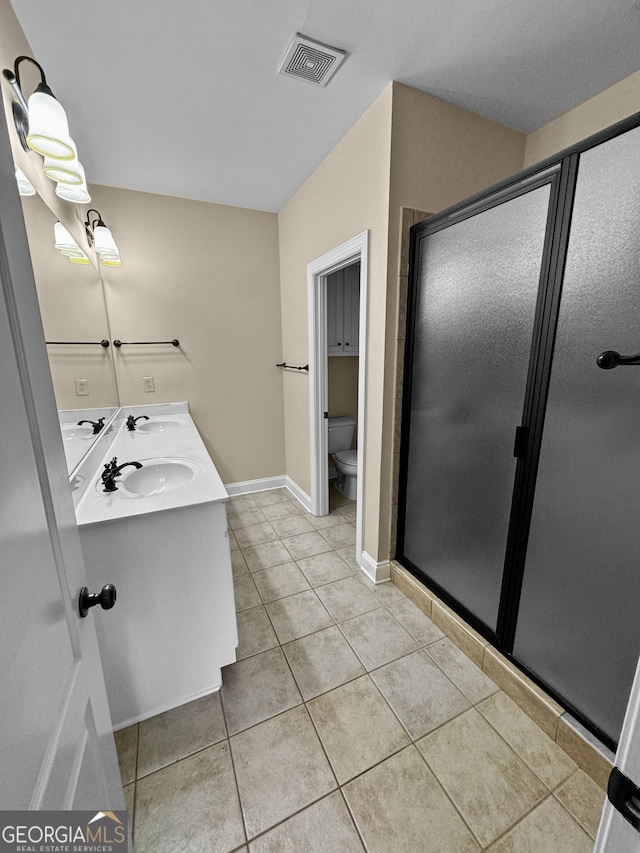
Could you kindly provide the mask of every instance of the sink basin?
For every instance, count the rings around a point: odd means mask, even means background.
[[[172,431],[180,428],[181,424],[179,422],[171,420],[150,420],[143,422],[138,422],[136,429],[141,432],[149,433],[164,432]]]
[[[138,497],[147,497],[174,491],[183,487],[190,483],[202,473],[202,466],[194,460],[182,458],[165,458],[161,459],[141,460],[143,467],[139,469],[129,468],[124,470],[118,486],[120,492]]]
[[[71,440],[81,438],[85,438],[93,434],[93,427],[84,425],[80,426],[74,424],[62,425],[62,435],[65,440]]]

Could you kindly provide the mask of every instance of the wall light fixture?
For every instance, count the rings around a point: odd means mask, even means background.
[[[121,262],[119,250],[111,232],[102,219],[101,214],[95,209],[90,209],[87,213],[87,219],[84,224],[86,229],[89,242],[94,248],[96,252],[105,266],[121,266]],[[96,214],[97,218],[90,219],[92,213]]]

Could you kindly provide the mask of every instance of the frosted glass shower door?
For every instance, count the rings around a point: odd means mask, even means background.
[[[444,590],[493,631],[496,625],[516,464],[513,454],[515,429],[521,424],[550,197],[548,182],[435,231],[428,230],[415,246],[413,291],[410,312],[414,323],[408,344],[411,356],[409,414],[405,408],[403,442],[403,469],[404,495],[400,496],[400,558]]]
[[[640,129],[631,130],[580,155],[573,213],[534,502],[513,654],[612,742],[618,738],[640,648],[640,366],[622,366],[607,370],[598,368],[596,357],[608,349],[630,356],[640,352]]]

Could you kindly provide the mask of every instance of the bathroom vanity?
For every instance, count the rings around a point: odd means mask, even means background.
[[[112,719],[116,730],[220,689],[222,667],[234,662],[238,643],[226,508],[228,495],[191,418],[186,404],[123,407],[73,474],[72,484],[76,501],[76,515],[85,556],[90,592],[97,593],[108,582],[117,588],[117,603],[112,610],[91,609],[89,618],[95,618]],[[102,474],[115,456],[118,467],[127,462],[141,463],[142,467],[126,466],[113,478],[114,490],[106,492]],[[126,428],[129,415],[137,419],[134,430]]]

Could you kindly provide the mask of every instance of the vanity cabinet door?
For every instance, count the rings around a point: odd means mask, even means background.
[[[343,337],[344,321],[342,307],[344,290],[343,279],[344,281],[343,270],[340,270],[328,276],[327,283],[327,349],[328,355],[337,355],[343,353]]]
[[[352,265],[329,275],[327,279],[327,351],[330,356],[359,355],[359,297],[360,269],[359,265]]]

